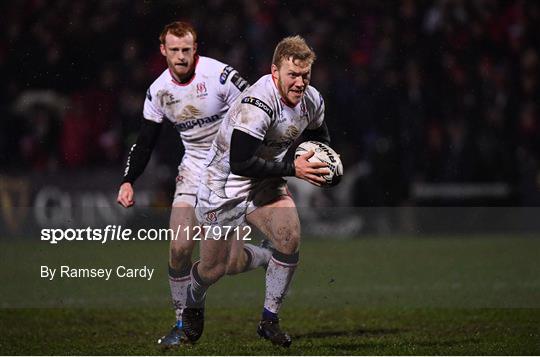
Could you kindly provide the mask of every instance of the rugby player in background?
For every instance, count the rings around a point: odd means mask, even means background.
[[[247,222],[262,231],[271,241],[275,249],[266,272],[266,289],[263,313],[257,331],[261,337],[268,339],[274,344],[287,347],[291,344],[291,337],[280,329],[278,314],[299,260],[300,224],[295,204],[288,193],[284,176],[295,176],[318,186],[325,182],[321,175],[329,173],[326,163],[307,161],[314,153],[310,152],[292,161],[283,160],[287,151],[302,132],[307,140],[317,140],[328,144],[330,140],[324,117],[324,102],[319,92],[309,84],[315,54],[300,36],[284,38],[276,47],[271,67],[271,73],[262,77],[241,95],[225,116],[207,157],[205,169],[197,195],[196,216],[202,224],[218,227],[241,226]],[[201,261],[193,266],[192,279],[188,289],[187,306],[184,310],[184,326],[186,337],[195,342],[203,333],[205,296],[208,287],[220,279],[227,271],[228,255],[235,240],[221,236],[201,242]]]
[[[136,143],[130,151],[123,179],[117,198],[118,203],[127,208],[135,204],[133,184],[145,169],[158,138],[164,118],[171,121],[178,131],[185,149],[185,153],[178,168],[178,173],[170,220],[170,228],[175,232],[179,230],[179,239],[170,241],[169,269],[169,283],[176,316],[176,323],[167,335],[157,341],[163,347],[177,346],[185,339],[182,323],[182,314],[186,301],[186,290],[189,283],[192,264],[191,258],[195,243],[184,228],[198,225],[194,212],[197,188],[204,169],[203,165],[209,149],[224,116],[233,102],[249,84],[231,67],[216,60],[197,55],[197,35],[193,27],[184,22],[174,22],[165,26],[159,37],[161,54],[166,58],[168,68],[153,82],[146,94],[141,127]],[[267,265],[272,252],[268,249],[247,244],[235,240],[227,267],[227,274],[234,274]]]

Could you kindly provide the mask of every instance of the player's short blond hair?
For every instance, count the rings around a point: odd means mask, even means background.
[[[283,60],[288,60],[288,59],[305,61],[310,65],[315,61],[316,57],[315,52],[309,47],[304,39],[301,36],[297,35],[284,38],[278,43],[275,49],[272,61],[272,64],[276,65],[279,68]]]
[[[180,37],[186,36],[189,33],[191,33],[195,43],[197,40],[197,34],[195,30],[189,23],[180,21],[176,21],[168,24],[164,27],[159,37],[160,43],[164,45],[166,36],[169,33],[175,36]]]

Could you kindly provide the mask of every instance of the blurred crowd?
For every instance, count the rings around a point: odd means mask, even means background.
[[[409,202],[412,183],[473,182],[505,182],[514,189],[516,204],[528,204],[528,193],[540,188],[539,54],[540,46],[540,3],[532,0],[501,1],[497,0],[382,1],[378,0],[252,1],[248,0],[172,1],[159,2],[122,0],[86,1],[60,0],[26,0],[1,4],[0,65],[2,79],[0,137],[1,168],[3,172],[30,170],[44,172],[108,167],[118,169],[119,178],[128,147],[134,142],[142,114],[142,105],[147,87],[167,66],[159,51],[158,36],[164,24],[177,20],[189,20],[199,32],[199,53],[233,65],[250,83],[267,73],[275,44],[285,35],[302,34],[316,51],[318,58],[313,68],[312,84],[320,90],[326,101],[326,115],[333,139],[333,147],[342,154],[346,170],[358,173],[355,204],[394,205]],[[164,129],[156,160],[173,166],[179,162],[181,150],[177,134],[169,127]]]

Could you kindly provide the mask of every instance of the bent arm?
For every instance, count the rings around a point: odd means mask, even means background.
[[[295,176],[295,166],[293,161],[284,161],[278,162],[266,160],[256,156],[255,153],[261,144],[261,140],[250,135],[240,130],[234,129],[232,134],[230,156],[230,164],[232,173],[241,176],[256,178],[281,177],[286,176]]]

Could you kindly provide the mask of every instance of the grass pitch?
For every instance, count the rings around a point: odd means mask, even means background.
[[[4,354],[79,354],[100,355],[107,354],[144,355],[167,354],[192,355],[406,355],[443,354],[540,355],[540,240],[532,238],[478,237],[368,239],[341,241],[305,240],[301,250],[301,263],[281,315],[283,327],[293,336],[293,345],[287,350],[272,346],[266,341],[259,339],[255,333],[264,295],[263,270],[223,279],[210,289],[205,333],[197,344],[166,352],[157,348],[156,341],[172,324],[172,312],[168,304],[168,287],[166,279],[166,244],[141,243],[104,246],[81,244],[47,247],[40,242],[32,252],[26,243],[1,243],[2,259],[0,310],[0,351]],[[103,281],[86,279],[47,281],[39,278],[40,264],[66,264],[84,266],[148,265],[157,268],[152,281],[122,280]],[[24,256],[31,263],[21,265]]]

